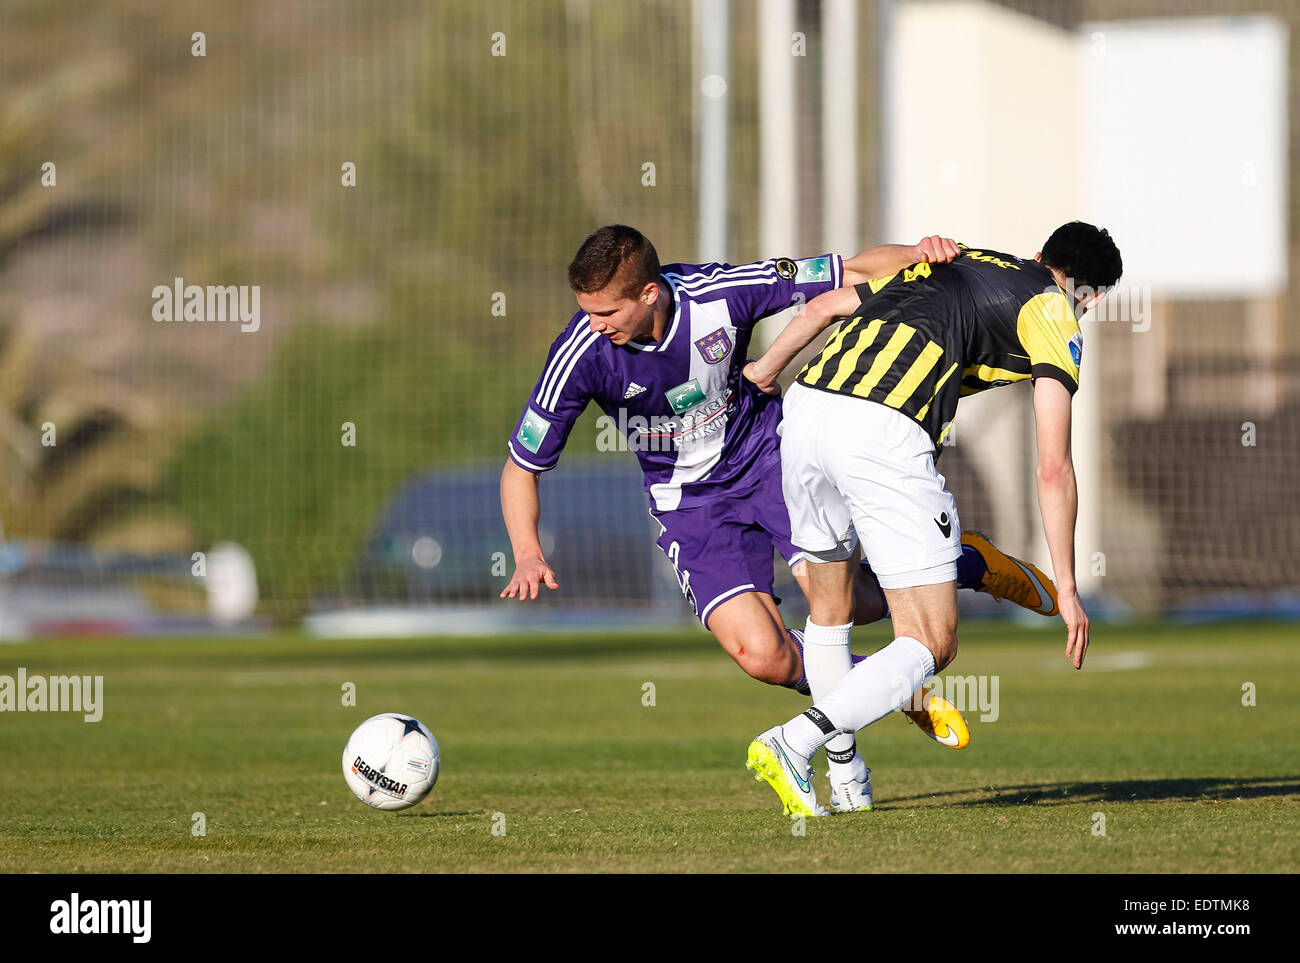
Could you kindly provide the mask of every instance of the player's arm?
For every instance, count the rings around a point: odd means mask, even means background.
[[[545,560],[537,529],[540,512],[539,473],[530,471],[507,459],[501,478],[500,493],[503,516],[511,543],[515,561],[515,571],[510,582],[501,594],[500,598],[536,599],[542,583],[552,590],[559,589],[555,574]]]
[[[854,287],[842,287],[817,296],[807,303],[804,308],[780,333],[766,352],[758,360],[748,363],[743,370],[744,376],[766,393],[772,394],[777,392],[776,382],[781,373],[799,353],[836,319],[845,317],[861,303],[861,297]]]
[[[1089,623],[1077,591],[1074,554],[1074,537],[1078,503],[1076,481],[1070,446],[1071,424],[1071,393],[1061,381],[1049,376],[1034,379],[1034,405],[1037,448],[1036,482],[1040,511],[1057,587],[1059,608],[1068,630],[1066,652],[1076,669],[1081,668],[1089,642]]]
[[[850,287],[872,280],[891,277],[904,268],[919,262],[937,263],[947,263],[957,258],[961,252],[956,241],[936,235],[925,237],[915,245],[885,244],[870,248],[844,261],[844,285]]]
[[[861,303],[864,294],[874,293],[888,279],[907,266],[923,261],[931,263],[948,263],[960,255],[960,249],[955,241],[935,235],[924,238],[916,245],[881,245],[871,248],[844,262],[844,286],[821,294],[809,301],[802,312],[784,328],[761,358],[745,367],[744,376],[766,393],[777,394],[777,378],[796,356],[835,320],[845,317]],[[868,285],[871,292],[859,292],[856,285]]]
[[[748,329],[763,319],[797,304],[803,304],[839,288],[867,284],[873,293],[905,267],[922,261],[945,263],[960,256],[960,246],[946,238],[931,235],[916,245],[879,245],[846,260],[834,254],[798,260],[774,258],[737,268],[722,264],[704,265],[716,276],[727,276],[727,299],[732,320],[738,329]]]
[[[540,512],[539,475],[556,467],[573,426],[593,396],[588,365],[600,336],[589,330],[580,311],[552,344],[545,367],[534,388],[507,445],[509,457],[501,477],[500,492],[503,516],[515,558],[515,572],[500,598],[536,599],[542,584],[554,590],[559,588],[554,573],[544,558],[537,530]]]

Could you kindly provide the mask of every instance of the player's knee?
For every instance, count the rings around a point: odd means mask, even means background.
[[[734,657],[739,666],[751,677],[758,681],[773,685],[788,685],[796,681],[797,667],[796,660],[787,652],[769,649],[760,650],[742,649]]]

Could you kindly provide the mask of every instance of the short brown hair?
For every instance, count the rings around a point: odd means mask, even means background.
[[[571,289],[580,293],[592,293],[602,290],[621,272],[623,276],[620,293],[627,297],[634,297],[648,284],[657,280],[660,268],[657,252],[649,240],[634,228],[623,225],[607,225],[590,234],[582,243],[568,269],[568,276]]]

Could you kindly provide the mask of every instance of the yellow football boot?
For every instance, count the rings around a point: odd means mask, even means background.
[[[900,710],[912,722],[933,739],[943,745],[955,749],[962,749],[970,743],[970,731],[962,715],[950,702],[928,690],[924,690],[920,709],[907,708],[916,704],[915,696]]]
[[[751,742],[748,750],[746,766],[753,774],[756,781],[767,781],[781,799],[783,814],[792,818],[805,817],[819,817],[827,814],[825,809],[818,803],[811,779],[814,773],[807,759],[785,743],[781,727],[777,726],[762,733]]]
[[[979,553],[988,568],[981,585],[975,590],[986,593],[999,600],[1007,600],[1044,616],[1058,615],[1057,594],[1053,581],[1034,565],[1019,560],[997,548],[982,532],[963,532],[961,540],[962,546],[969,546]]]

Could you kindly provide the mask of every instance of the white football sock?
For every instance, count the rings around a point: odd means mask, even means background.
[[[935,667],[933,656],[927,648],[914,638],[898,637],[886,647],[856,665],[826,698],[818,700],[813,708],[789,721],[783,727],[783,736],[791,748],[808,758],[838,732],[855,732],[896,710],[910,699],[917,688],[934,675]]]
[[[853,623],[836,626],[824,626],[816,624],[809,617],[804,634],[804,671],[814,703],[826,698],[852,669],[852,662],[849,644]],[[833,784],[851,780],[863,781],[866,777],[866,765],[857,751],[854,735],[847,733],[838,733],[826,743],[830,778]]]

